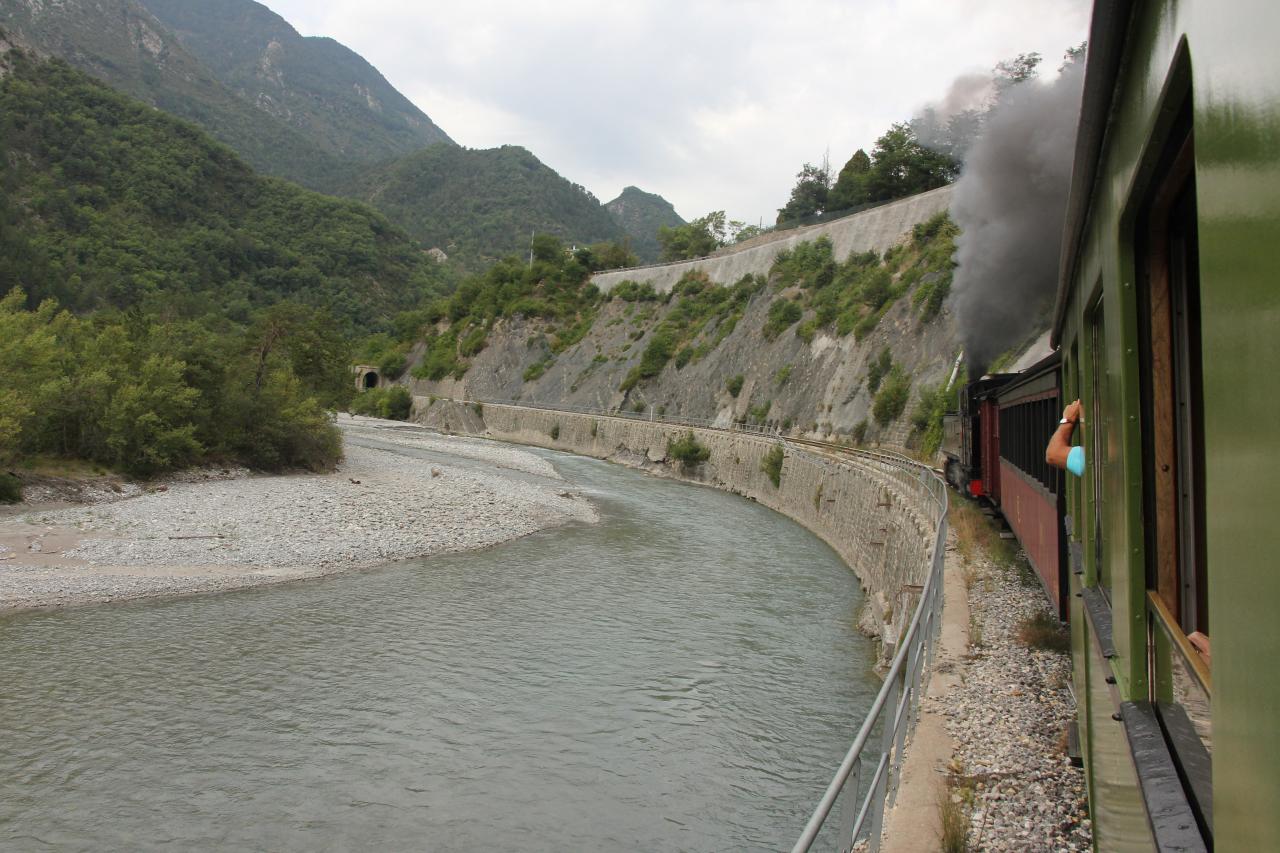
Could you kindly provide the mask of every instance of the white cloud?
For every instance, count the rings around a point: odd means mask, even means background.
[[[803,162],[816,162],[827,149],[836,169],[859,147],[868,148],[891,122],[906,119],[923,104],[943,98],[955,77],[1031,49],[1043,53],[1051,70],[1064,49],[1084,39],[1090,3],[1085,0],[1025,0],[1015,6],[996,0],[941,3],[936,0],[803,0],[786,4],[721,0],[656,0],[624,3],[485,0],[466,4],[393,0],[268,0],[268,5],[307,35],[329,35],[360,53],[458,142],[470,147],[522,144],[557,171],[608,201],[629,183],[663,195],[688,219],[722,207],[735,219],[771,222]]]

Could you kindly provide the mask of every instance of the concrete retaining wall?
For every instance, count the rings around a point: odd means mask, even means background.
[[[693,429],[697,441],[711,450],[710,460],[691,469],[667,458],[668,441],[692,431],[687,427],[665,423],[491,404],[481,406],[416,397],[413,420],[445,431],[481,435],[504,441],[561,450],[630,465],[660,475],[712,486],[745,496],[794,519],[829,543],[855,572],[867,593],[867,608],[859,622],[864,631],[882,640],[881,661],[889,660],[912,612],[926,572],[939,513],[916,476],[880,462],[839,460],[786,444],[780,485],[776,488],[762,468],[763,457],[781,441],[769,437],[721,430]]]
[[[773,239],[758,243],[754,241],[709,257],[690,261],[598,273],[591,280],[602,292],[607,292],[621,282],[628,280],[650,284],[659,292],[669,292],[683,275],[690,270],[703,270],[716,284],[731,285],[747,274],[767,275],[777,254],[785,249],[826,236],[832,240],[835,258],[843,262],[850,254],[872,250],[882,252],[894,245],[917,223],[922,222],[939,212],[949,208],[952,186],[946,186],[833,221],[781,232]]]

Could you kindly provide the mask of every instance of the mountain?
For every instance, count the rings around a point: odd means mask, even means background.
[[[58,57],[120,91],[168,113],[199,124],[220,141],[232,147],[256,169],[320,189],[345,169],[344,163],[299,132],[230,91],[147,10],[134,0],[50,3],[39,0],[0,0],[0,25],[19,44],[40,54]]]
[[[521,146],[479,150],[438,144],[366,172],[344,189],[346,194],[368,202],[426,246],[438,247],[451,256],[459,254],[474,264],[529,251],[531,233],[548,233],[575,244],[625,239],[625,232],[592,194],[583,187],[566,180]]]
[[[630,246],[644,264],[658,261],[661,249],[656,236],[660,226],[675,227],[686,224],[669,202],[659,195],[646,192],[634,186],[627,186],[619,196],[604,206],[623,229],[630,239]]]
[[[524,149],[510,146],[486,151],[463,150],[362,58],[332,39],[303,37],[282,18],[253,0],[73,0],[0,0],[0,24],[19,44],[42,55],[56,56],[138,100],[198,125],[237,152],[254,170],[288,179],[312,189],[369,201],[393,222],[429,246],[438,246],[464,267],[478,269],[487,261],[528,250],[530,232],[549,232],[571,243],[626,239],[626,232],[589,192],[561,177]],[[656,244],[651,233],[637,241],[651,255]],[[658,197],[643,194],[646,206],[669,206]],[[623,194],[627,216],[640,199]]]
[[[331,38],[303,37],[280,16],[253,0],[140,0],[147,9],[230,90],[265,113],[299,131],[330,154],[362,162],[384,161],[439,142],[451,143],[448,136],[359,55]]]
[[[444,290],[441,269],[380,214],[357,202],[324,196],[279,179],[260,177],[232,152],[196,127],[120,94],[58,60],[40,61],[11,49],[0,58],[0,289],[23,286],[32,305],[50,296],[79,313],[101,308],[139,309],[186,317],[217,313],[244,322],[257,309],[288,299],[328,309],[350,330],[386,327],[392,315]]]

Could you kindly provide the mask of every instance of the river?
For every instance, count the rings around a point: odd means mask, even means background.
[[[602,521],[549,530],[488,550],[432,558],[317,580],[216,595],[0,616],[0,848],[20,850],[630,850],[743,851],[790,847],[877,691],[872,645],[853,627],[861,595],[855,577],[827,545],[791,521],[738,496],[652,477],[595,460],[545,452],[573,487],[597,503]]]

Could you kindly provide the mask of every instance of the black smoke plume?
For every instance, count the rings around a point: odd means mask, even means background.
[[[1031,79],[1001,91],[997,103],[983,118],[981,134],[967,151],[951,204],[951,216],[960,227],[953,284],[954,308],[961,330],[971,377],[975,379],[990,361],[1044,326],[1056,292],[1061,244],[1083,80],[1083,62],[1069,62],[1055,79],[1047,82]]]

